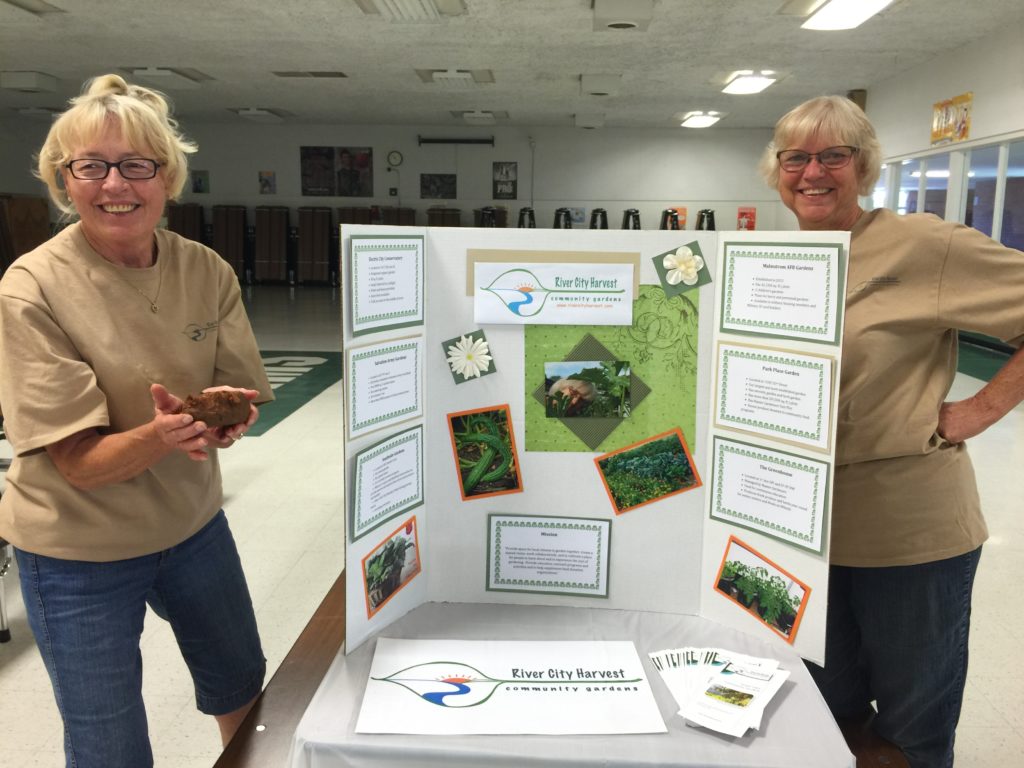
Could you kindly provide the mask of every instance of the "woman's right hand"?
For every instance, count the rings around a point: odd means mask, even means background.
[[[164,444],[184,452],[194,461],[206,461],[209,457],[206,450],[208,442],[205,436],[206,426],[203,422],[195,422],[192,416],[180,412],[185,402],[173,395],[162,385],[154,383],[150,388],[155,414],[152,424],[157,435]]]

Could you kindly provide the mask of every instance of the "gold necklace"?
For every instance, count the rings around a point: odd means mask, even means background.
[[[162,262],[158,261],[157,265],[158,271],[158,283],[156,295],[152,298],[120,274],[115,267],[115,274],[130,287],[132,288],[148,302],[152,313],[157,313],[159,309],[157,302],[159,297],[162,286]]]

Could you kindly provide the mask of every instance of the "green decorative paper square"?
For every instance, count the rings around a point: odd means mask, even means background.
[[[456,384],[460,384],[470,380],[494,373],[496,369],[486,337],[483,330],[477,330],[448,340],[442,343],[442,348],[446,357],[446,362]]]
[[[681,428],[691,449],[695,451],[697,352],[699,311],[697,293],[667,297],[659,286],[642,285],[633,308],[633,326],[568,326],[528,325],[524,327],[525,447],[529,451],[611,451],[676,427]],[[628,419],[559,419],[546,417],[543,394],[544,363],[571,359],[609,359],[630,361],[633,380],[633,408]]]

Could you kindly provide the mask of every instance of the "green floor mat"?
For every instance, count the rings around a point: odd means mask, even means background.
[[[260,407],[260,418],[248,432],[246,436],[260,436],[342,378],[342,357],[340,352],[316,352],[266,351],[260,352],[276,399]]]

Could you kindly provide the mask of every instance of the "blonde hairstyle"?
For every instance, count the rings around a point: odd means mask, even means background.
[[[874,128],[861,108],[848,98],[834,95],[818,97],[807,101],[791,110],[776,123],[773,139],[765,149],[758,167],[766,183],[774,189],[779,188],[780,168],[776,153],[785,149],[798,148],[801,142],[820,136],[836,145],[847,145],[857,147],[859,152],[855,155],[859,194],[865,196],[871,193],[880,174],[882,153]]]
[[[109,74],[92,79],[85,84],[82,95],[71,99],[69,108],[55,120],[39,153],[36,174],[47,186],[51,199],[68,217],[76,214],[74,207],[62,184],[61,170],[72,158],[72,153],[103,134],[110,119],[117,122],[124,138],[131,147],[159,162],[169,199],[178,200],[188,177],[187,155],[196,151],[198,146],[184,137],[171,113],[170,100],[160,92],[128,83],[119,75]]]

